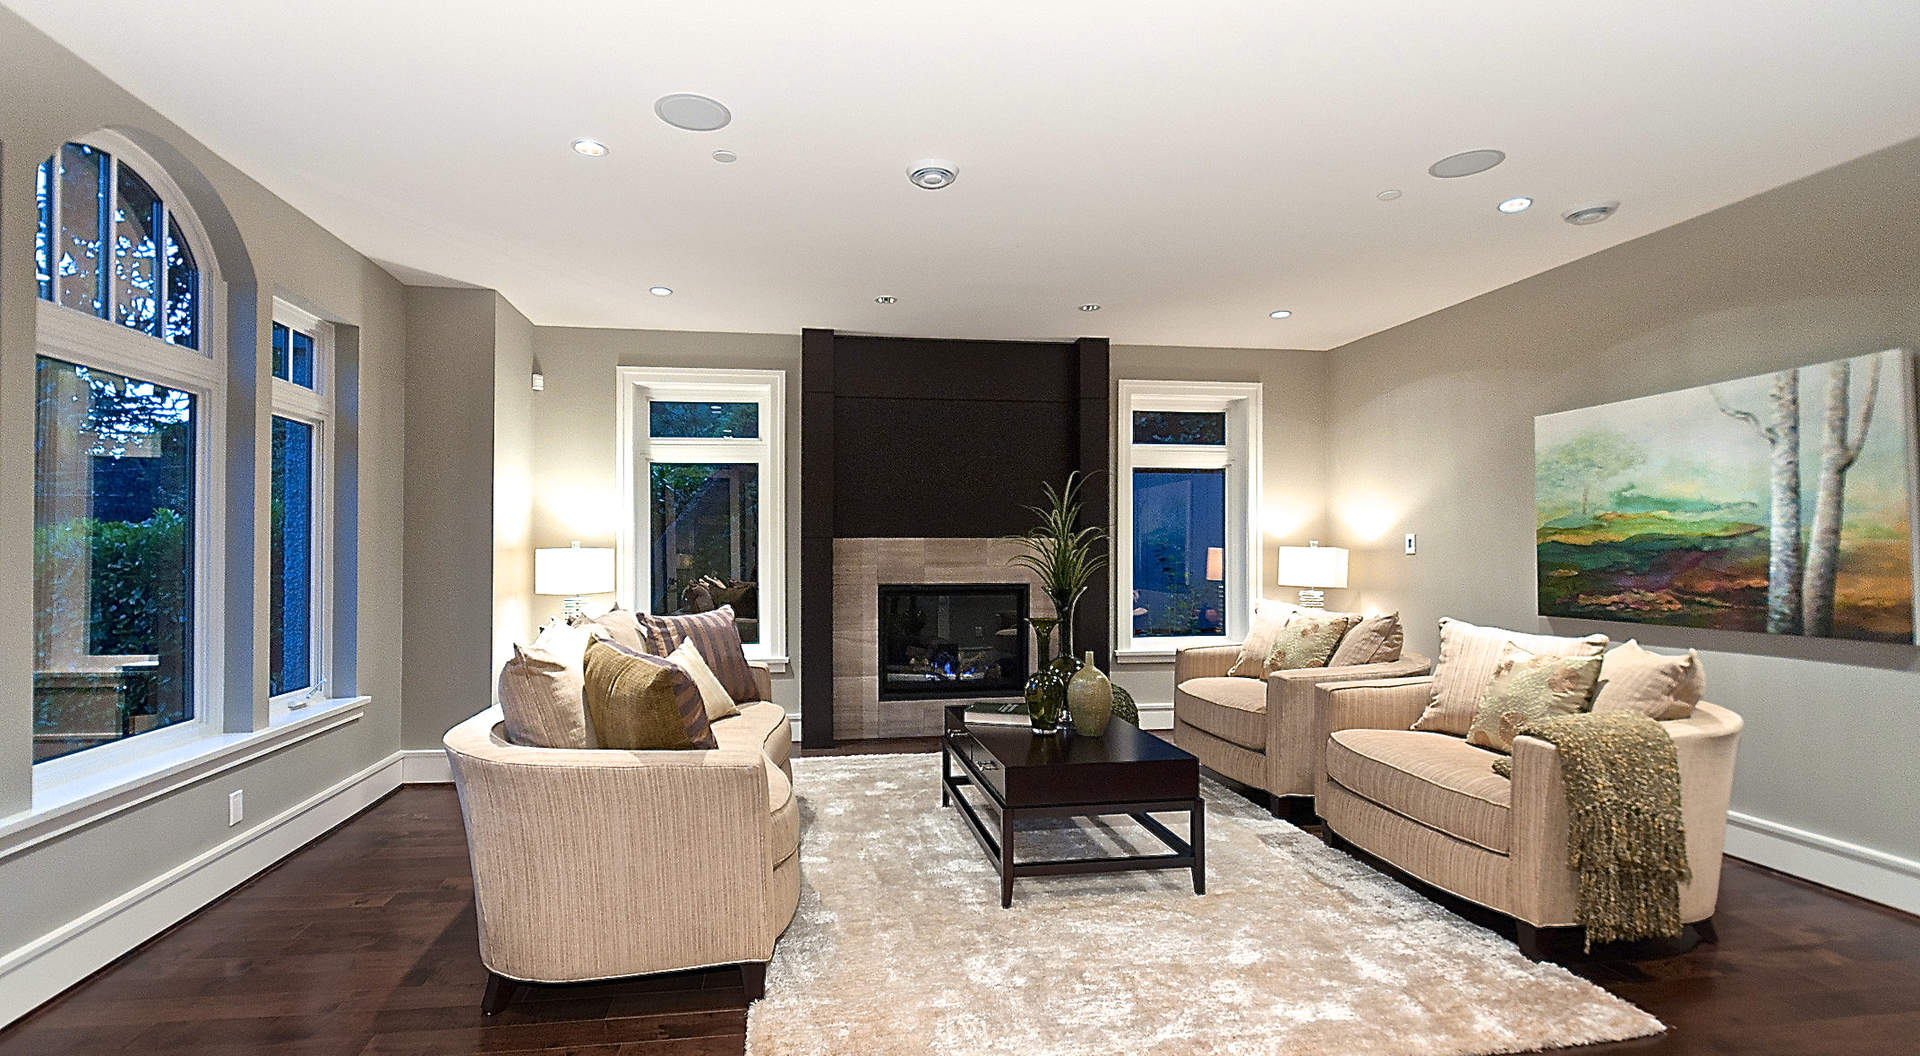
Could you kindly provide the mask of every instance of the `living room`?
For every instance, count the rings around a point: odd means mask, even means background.
[[[1903,2],[1519,7],[1066,4],[919,11],[884,5],[459,4],[167,5],[0,0],[0,538],[0,880],[0,1053],[1112,1053],[1899,1052],[1920,1028],[1920,847],[1910,713],[1919,699],[1920,90],[1908,72],[1920,11]]]

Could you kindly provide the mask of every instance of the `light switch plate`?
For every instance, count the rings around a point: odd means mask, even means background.
[[[235,790],[229,793],[229,827],[237,825],[243,820],[244,813],[243,790]]]
[[[1417,553],[1417,540],[1416,533],[1409,532],[1405,534],[1405,547],[1404,551],[1406,555],[1413,555]]]

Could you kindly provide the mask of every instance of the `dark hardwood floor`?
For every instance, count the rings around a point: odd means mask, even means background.
[[[0,1034],[0,1056],[47,1054],[416,1056],[471,1053],[591,1056],[736,1056],[743,1051],[746,1014],[737,971],[693,972],[619,983],[533,989],[491,1021],[478,1011],[486,977],[477,956],[470,876],[455,794],[450,786],[409,786]],[[1729,861],[1722,890],[1719,946],[1618,952],[1566,959],[1572,969],[1665,1020],[1673,1029],[1662,1038],[1576,1050],[1584,1054],[1795,1055],[1920,1053],[1920,920],[1736,861]],[[927,751],[932,740],[862,744],[860,751]]]

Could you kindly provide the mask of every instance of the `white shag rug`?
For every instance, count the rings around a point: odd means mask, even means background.
[[[1562,968],[1528,961],[1509,940],[1473,925],[1207,780],[1207,895],[1195,896],[1187,870],[1019,879],[1011,910],[999,906],[997,877],[954,807],[940,807],[938,755],[797,758],[793,763],[802,812],[802,889],[797,917],[777,945],[763,999],[750,1008],[747,1056],[987,1056],[1106,1056],[1116,1054],[1271,1056],[1401,1054],[1476,1056],[1635,1038],[1662,1032],[1661,1022]],[[1130,818],[1054,822],[1015,836],[1022,857],[1060,857],[1159,847]],[[1166,815],[1168,826],[1184,834],[1184,815]]]

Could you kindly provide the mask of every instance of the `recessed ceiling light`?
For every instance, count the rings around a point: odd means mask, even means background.
[[[692,93],[674,93],[660,97],[653,106],[657,116],[672,126],[691,131],[715,131],[731,123],[731,114],[727,107],[712,98]]]
[[[589,157],[603,157],[610,153],[610,148],[599,140],[591,138],[580,138],[572,141],[571,147],[578,154]]]
[[[1616,213],[1620,206],[1619,201],[1603,201],[1575,208],[1563,213],[1562,217],[1567,223],[1578,226],[1584,226],[1598,223],[1607,219]]]
[[[951,162],[938,159],[927,159],[911,163],[907,168],[907,173],[911,182],[919,188],[929,190],[945,189],[957,180],[957,170]]]
[[[1101,310],[1101,305],[1094,303],[1087,303],[1079,306],[1079,310],[1083,312],[1093,312]]]
[[[723,149],[712,151],[712,157],[714,161],[724,164],[730,164],[734,162],[738,159],[737,153],[731,150]]]
[[[1534,202],[1530,197],[1518,196],[1500,202],[1497,207],[1499,212],[1509,214],[1519,213],[1528,209]]]
[[[1400,189],[1390,188],[1381,191],[1377,193],[1376,198],[1382,201],[1392,201],[1401,197],[1403,193]]]
[[[1292,315],[1292,311],[1283,309],[1273,311],[1269,313],[1269,318],[1278,320],[1288,318]]]
[[[897,299],[895,296],[887,295],[874,297],[875,303],[885,305],[890,305],[896,303]]]
[[[1503,151],[1492,149],[1477,149],[1456,154],[1440,159],[1428,168],[1430,175],[1442,179],[1465,177],[1489,170],[1504,161],[1506,157]]]
[[[663,286],[653,286],[648,290],[653,296],[662,297],[670,296],[673,292],[671,288]]]

